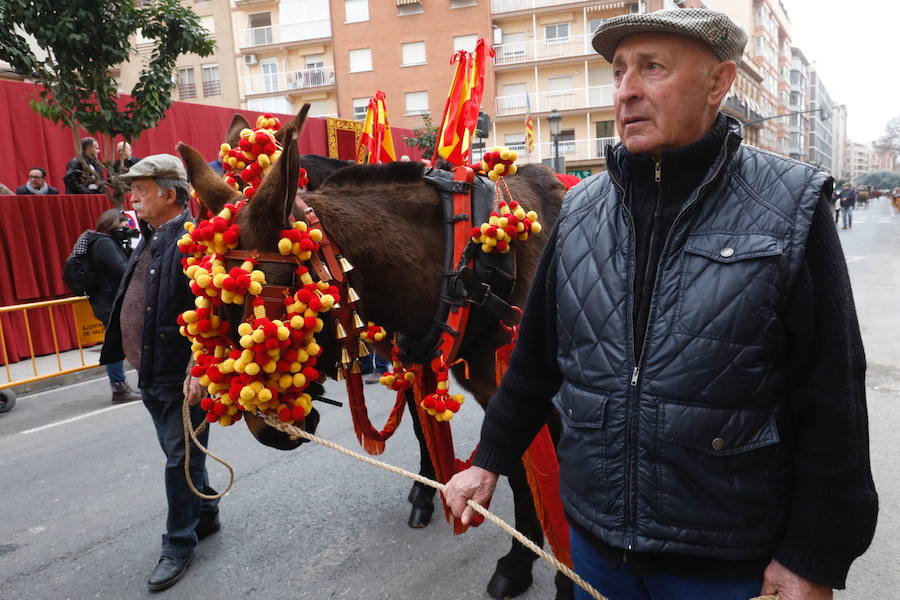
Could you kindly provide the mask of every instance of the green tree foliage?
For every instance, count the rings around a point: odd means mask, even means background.
[[[900,173],[889,171],[871,171],[860,174],[856,179],[857,185],[869,185],[876,189],[882,190],[887,189],[893,189],[900,186]]]
[[[429,113],[423,113],[422,116],[424,127],[413,131],[414,136],[403,136],[403,141],[412,146],[421,149],[423,158],[429,159],[433,156],[437,140],[438,128],[434,125]]]
[[[209,57],[216,45],[201,25],[198,16],[178,0],[156,0],[138,9],[133,0],[0,0],[0,59],[8,62],[17,73],[41,85],[40,100],[32,100],[32,108],[45,118],[72,129],[76,155],[80,155],[79,129],[108,136],[105,145],[108,169],[112,166],[112,140],[121,135],[128,143],[136,140],[144,130],[154,127],[169,109],[175,84],[174,71],[177,58],[187,52]],[[131,100],[121,109],[114,68],[136,55],[129,40],[139,31],[145,39],[154,40],[155,47],[131,93]],[[29,36],[40,52],[34,52],[28,40]]]

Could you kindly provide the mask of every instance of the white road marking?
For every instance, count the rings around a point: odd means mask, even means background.
[[[131,405],[138,404],[143,404],[139,402],[129,402],[100,409],[71,418],[43,425],[32,429],[24,430],[18,433],[23,435],[37,432],[74,422],[93,416]]]
[[[894,220],[889,217],[881,217],[877,220],[879,224],[889,224],[893,222],[893,221]]]

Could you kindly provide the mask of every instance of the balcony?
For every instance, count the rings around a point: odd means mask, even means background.
[[[548,39],[508,43],[494,46],[495,53],[494,62],[495,66],[518,64],[537,61],[588,55],[594,54],[591,44],[591,35],[574,35],[566,38]]]
[[[217,80],[203,81],[203,91],[204,97],[214,96],[221,95],[222,89],[221,80],[215,79]]]
[[[331,86],[335,85],[335,74],[334,67],[328,66],[295,71],[271,73],[253,76],[248,76],[244,78],[245,95],[249,95],[278,92],[287,92]]]
[[[241,48],[252,48],[275,44],[287,44],[294,42],[314,39],[327,38],[331,36],[330,19],[312,20],[307,22],[259,27],[242,30],[241,35]]]
[[[491,0],[491,9],[492,13],[499,13],[520,11],[577,3],[572,0]],[[614,1],[603,3],[611,6],[610,8],[621,6],[622,2]],[[602,9],[603,5],[596,7]]]
[[[195,83],[178,83],[177,88],[179,100],[183,100],[192,99],[197,97],[197,89]]]
[[[613,146],[620,141],[618,137],[608,137],[604,138],[589,138],[570,140],[560,140],[559,145],[559,155],[565,158],[567,162],[578,162],[605,159],[607,146]],[[508,144],[507,146],[518,153],[519,157],[517,162],[521,164],[530,164],[541,163],[543,160],[553,158],[554,154],[554,145],[551,141],[535,144],[534,152],[528,154],[525,150],[524,144]],[[479,162],[484,149],[472,152],[472,162]]]
[[[496,117],[528,113],[529,98],[531,112],[548,112],[555,109],[560,111],[592,108],[609,107],[613,105],[613,85],[586,87],[566,90],[548,91],[535,93],[500,96],[496,97]]]

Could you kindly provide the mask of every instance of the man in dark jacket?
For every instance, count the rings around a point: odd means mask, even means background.
[[[46,180],[46,171],[40,167],[33,167],[28,174],[28,181],[24,184],[16,189],[16,195],[52,195],[59,194],[59,190],[49,185]]]
[[[842,229],[852,228],[852,214],[856,204],[857,196],[856,190],[852,188],[849,183],[844,183],[838,197],[842,219]]]
[[[196,403],[204,391],[194,379],[186,375],[191,358],[190,344],[179,332],[177,318],[184,311],[194,307],[194,298],[180,262],[181,254],[176,244],[190,215],[188,211],[189,189],[184,168],[178,158],[164,154],[145,157],[121,177],[132,184],[133,202],[141,227],[142,239],[130,258],[114,301],[101,357],[102,365],[126,358],[137,370],[141,395],[155,425],[160,444],[167,458],[165,474],[168,515],[160,559],[148,581],[150,591],[163,590],[178,582],[191,564],[198,541],[219,530],[218,500],[202,499],[192,493],[184,473],[184,440],[182,420],[182,404],[185,399],[192,403],[191,416],[195,428],[203,421],[204,413]],[[190,473],[194,486],[206,495],[216,494],[208,484],[204,453],[191,452]],[[199,437],[202,444],[207,445],[208,428]]]
[[[469,498],[484,504],[492,495],[499,474],[508,474],[555,406],[563,423],[558,446],[561,497],[570,528],[574,569],[611,600],[724,600],[778,593],[782,600],[825,600],[843,586],[852,561],[869,546],[876,522],[877,498],[870,471],[864,377],[865,359],[844,259],[831,218],[831,179],[807,165],[741,144],[741,123],[717,112],[732,83],[748,37],[725,14],[703,9],[680,9],[610,18],[594,33],[593,47],[613,64],[616,122],[622,143],[608,150],[608,171],[582,182],[570,190],[536,276],[509,369],[487,411],[473,467],[454,476],[443,493],[455,514],[470,523]]]
[[[81,140],[82,154],[71,159],[67,165],[66,173],[63,178],[67,194],[96,194],[103,193],[103,186],[106,177],[103,167],[99,161],[100,155],[100,145],[93,137],[86,137]]]

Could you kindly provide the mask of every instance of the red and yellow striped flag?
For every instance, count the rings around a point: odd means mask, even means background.
[[[482,38],[477,41],[474,53],[460,49],[451,60],[451,64],[456,64],[456,68],[445,107],[437,140],[433,162],[440,156],[454,165],[468,164],[473,134],[477,124],[478,116],[484,91],[484,82],[487,57],[495,55],[493,50]]]
[[[366,162],[371,164],[395,161],[396,157],[390,126],[388,121],[385,103],[386,94],[379,90],[369,102],[360,140],[360,149],[365,148],[367,152]],[[363,162],[360,158],[359,162]]]
[[[525,126],[525,149],[527,153],[532,153],[534,150],[534,127],[532,115],[528,114],[526,119]]]

